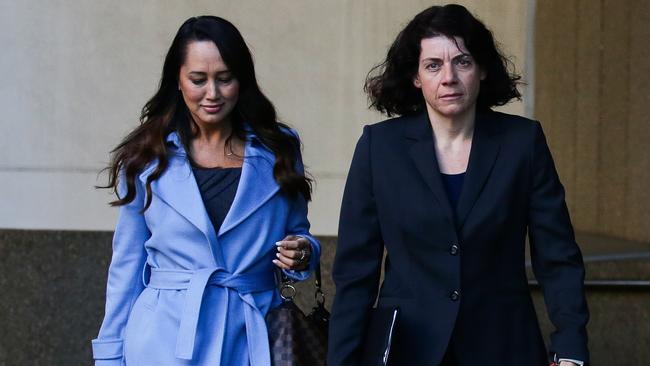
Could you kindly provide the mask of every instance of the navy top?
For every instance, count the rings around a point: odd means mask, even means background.
[[[221,167],[211,168],[194,167],[192,168],[205,208],[217,234],[234,200],[241,174],[242,168],[219,168]]]
[[[442,181],[452,208],[455,213],[460,194],[462,189],[463,183],[466,173],[465,172],[458,174],[445,174],[441,173]]]

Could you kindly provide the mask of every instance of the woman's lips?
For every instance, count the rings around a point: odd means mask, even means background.
[[[445,94],[439,97],[439,99],[445,100],[447,101],[460,99],[463,95],[462,93],[451,93],[449,94]]]
[[[212,105],[206,106],[208,105],[203,105],[202,108],[208,113],[214,114],[219,112],[223,106],[223,104],[219,105]]]

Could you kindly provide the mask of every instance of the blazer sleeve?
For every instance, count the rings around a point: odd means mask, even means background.
[[[146,258],[144,243],[151,235],[147,227],[144,216],[141,212],[144,205],[143,187],[136,176],[136,195],[133,201],[126,205],[120,206],[118,219],[113,239],[113,251],[112,258],[108,273],[106,296],[105,315],[97,339],[92,340],[93,355],[96,366],[111,366],[124,365],[123,352],[123,334],[132,307],[138,296],[144,289],[142,273]],[[125,194],[124,179],[120,179],[119,195]]]
[[[558,176],[543,131],[538,121],[534,123],[534,147],[531,159],[531,190],[529,208],[529,236],[533,269],[536,277],[541,286],[549,316],[556,329],[551,336],[550,353],[562,358],[580,360],[589,363],[586,327],[589,316],[584,290],[584,266],[581,252],[576,242],[565,200],[565,193]]]
[[[337,249],[333,269],[333,278],[336,288],[330,323],[328,354],[328,364],[341,366],[348,365],[359,365],[368,317],[377,295],[383,254],[383,244],[372,182],[371,161],[371,128],[366,126],[357,144],[347,179],[341,207]]]
[[[308,211],[308,201],[299,193],[292,203],[288,219],[286,231],[286,235],[293,235],[302,237],[310,241],[311,249],[310,263],[308,268],[302,271],[288,270],[283,269],[283,272],[289,277],[298,281],[306,280],[320,262],[321,247],[320,243],[310,232],[310,224],[307,217]],[[304,175],[305,173],[299,148],[295,167],[297,172]],[[298,134],[295,130],[291,129],[287,132],[294,136],[298,142],[297,146],[300,147],[300,140]]]

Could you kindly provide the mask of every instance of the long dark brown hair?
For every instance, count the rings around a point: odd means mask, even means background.
[[[140,118],[140,125],[127,136],[112,152],[108,184],[101,188],[111,188],[119,198],[109,204],[116,206],[124,205],[133,201],[136,195],[135,180],[147,164],[155,161],[157,165],[146,181],[146,201],[143,211],[151,204],[151,183],[159,178],[168,166],[168,149],[165,139],[170,132],[177,132],[186,148],[197,129],[193,129],[194,123],[178,89],[180,68],[184,62],[187,45],[194,41],[212,41],[217,47],[224,61],[240,85],[238,102],[231,113],[233,134],[243,140],[246,136],[244,122],[249,127],[262,143],[275,154],[274,177],[283,192],[291,196],[301,195],[307,200],[311,200],[311,179],[295,169],[300,152],[300,144],[297,138],[286,131],[288,127],[278,121],[274,106],[262,92],[257,83],[252,56],[242,36],[235,26],[226,20],[215,16],[201,16],[188,19],[180,27],[165,58],[159,87],[156,93],[143,107]],[[119,179],[124,179],[126,193],[118,192]]]
[[[371,69],[367,77],[364,89],[368,95],[371,107],[389,116],[408,114],[424,110],[425,102],[421,90],[413,86],[413,79],[417,73],[422,39],[438,36],[462,38],[466,47],[478,64],[486,73],[486,78],[481,81],[477,103],[477,110],[484,111],[494,106],[504,105],[514,98],[520,99],[521,95],[517,88],[520,78],[518,74],[508,71],[513,65],[500,51],[495,42],[491,31],[464,7],[455,3],[443,6],[433,6],[416,15],[398,35],[388,51],[385,61]]]

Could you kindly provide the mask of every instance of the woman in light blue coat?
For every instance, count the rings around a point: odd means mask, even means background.
[[[185,365],[270,366],[268,337],[264,317],[269,310],[281,302],[274,278],[274,269],[279,266],[289,277],[304,280],[319,261],[320,243],[308,232],[307,203],[311,197],[311,182],[304,174],[300,156],[300,143],[296,133],[277,121],[274,107],[257,86],[251,55],[241,35],[232,24],[218,17],[203,16],[187,20],[180,28],[166,56],[159,89],[143,109],[140,125],[114,150],[108,184],[117,193],[120,212],[113,242],[113,255],[108,276],[105,316],[98,337],[92,342],[95,365]]]

